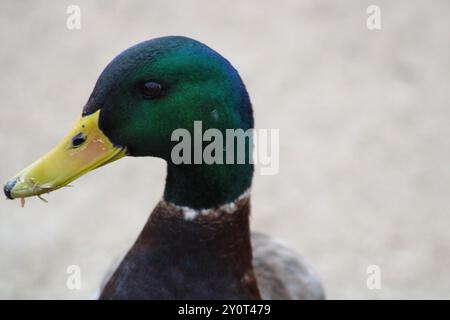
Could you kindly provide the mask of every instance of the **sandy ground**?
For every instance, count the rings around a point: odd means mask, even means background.
[[[4,181],[49,149],[66,133],[81,110],[101,70],[116,54],[139,41],[163,35],[181,34],[195,38],[209,45],[231,60],[246,82],[254,105],[257,128],[280,128],[280,172],[272,176],[256,176],[254,181],[252,227],[285,240],[309,260],[323,280],[329,298],[345,299],[412,298],[450,298],[450,169],[450,89],[450,5],[448,1],[298,1],[188,1],[53,1],[8,1],[0,2],[0,100],[0,181]],[[162,193],[165,171],[163,161],[147,158],[128,158],[76,180],[74,189],[64,189],[48,196],[49,204],[31,198],[22,210],[17,201],[0,200],[0,298],[60,298],[69,299],[90,298],[97,288],[105,271],[114,259],[131,245]],[[370,3],[381,6],[382,31],[369,31],[366,27],[366,8]],[[81,30],[69,31],[65,24],[67,6],[73,3],[80,5],[82,12]],[[366,285],[368,265],[379,265],[382,273],[382,290],[369,290]],[[68,290],[66,284],[68,265],[80,265],[82,277],[81,290]]]

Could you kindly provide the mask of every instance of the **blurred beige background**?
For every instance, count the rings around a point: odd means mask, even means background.
[[[329,298],[343,299],[416,298],[450,298],[450,172],[449,168],[450,150],[450,3],[446,1],[333,1],[329,0],[253,1],[17,1],[0,2],[0,129],[0,181],[4,182],[22,168],[50,149],[66,133],[81,110],[100,72],[115,55],[137,42],[162,35],[186,35],[204,42],[227,57],[240,72],[248,87],[254,106],[257,128],[280,128],[280,173],[273,176],[256,176],[254,181],[252,226],[288,242],[311,262],[323,280]],[[111,262],[131,245],[162,193],[165,173],[165,164],[156,158],[128,158],[76,180],[74,189],[66,188],[47,196],[48,205],[33,197],[22,210],[18,201],[0,200],[0,298],[52,298],[75,299],[92,297]],[[371,3],[381,6],[382,31],[369,31],[366,27],[366,9]],[[66,27],[66,9],[69,4],[79,4],[82,13],[81,30],[69,31]],[[66,267],[73,264],[81,266],[82,286],[78,292],[66,289]],[[373,264],[380,266],[382,273],[382,290],[368,290],[366,286],[366,267]]]

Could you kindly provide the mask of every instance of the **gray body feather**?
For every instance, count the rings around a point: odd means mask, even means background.
[[[253,253],[253,263],[255,275],[257,279],[258,287],[262,298],[266,300],[276,300],[280,299],[287,300],[298,300],[325,299],[325,293],[320,281],[313,271],[299,255],[281,242],[273,239],[266,235],[258,233],[252,233],[251,237]]]

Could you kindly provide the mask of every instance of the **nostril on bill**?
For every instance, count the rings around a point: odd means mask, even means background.
[[[72,140],[72,145],[74,148],[78,147],[83,144],[86,140],[86,136],[82,133],[79,133],[73,137]]]
[[[12,195],[11,197],[11,192],[14,187],[16,184],[18,180],[18,178],[14,178],[16,179],[12,179],[7,182],[4,187],[4,192],[7,198],[9,199],[13,199]]]

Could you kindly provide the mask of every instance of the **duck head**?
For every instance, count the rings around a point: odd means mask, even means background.
[[[44,156],[21,171],[5,184],[4,191],[9,199],[28,197],[50,192],[62,187],[88,172],[126,156],[149,156],[162,158],[169,163],[164,198],[176,204],[196,208],[207,208],[232,201],[250,187],[253,167],[247,160],[245,164],[174,164],[171,158],[171,151],[178,142],[171,140],[173,131],[180,128],[194,134],[194,121],[201,121],[203,130],[214,128],[222,131],[225,138],[225,129],[249,129],[253,127],[252,109],[246,89],[238,73],[226,59],[202,43],[189,38],[172,36],[149,40],[127,49],[110,62],[100,76],[81,114],[74,127],[57,146]]]

